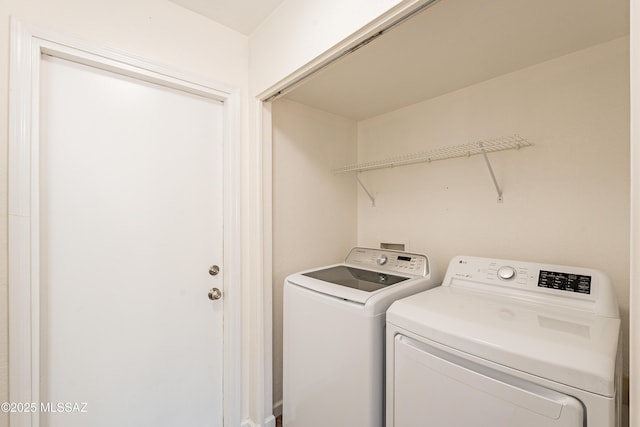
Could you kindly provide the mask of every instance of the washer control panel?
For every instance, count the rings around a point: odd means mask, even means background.
[[[397,274],[405,274],[420,276],[427,276],[430,272],[428,258],[424,255],[388,250],[356,247],[352,249],[345,261],[346,264],[356,266],[360,268],[369,269],[380,270]]]

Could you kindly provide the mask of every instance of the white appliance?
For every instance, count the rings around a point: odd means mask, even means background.
[[[387,369],[386,426],[475,427],[611,427],[619,425],[621,358],[619,335],[620,321],[614,290],[604,273],[591,269],[472,257],[456,257],[450,263],[442,286],[395,302],[387,312]]]
[[[439,285],[428,258],[421,255],[380,249],[353,248],[344,263],[297,273],[287,277],[284,284],[283,379],[283,424],[287,427],[382,427],[384,423],[384,339],[385,313],[392,301]]]

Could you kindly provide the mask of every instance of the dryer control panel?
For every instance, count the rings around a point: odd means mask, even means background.
[[[550,271],[540,270],[538,278],[538,286],[540,287],[584,294],[590,294],[592,277],[591,275],[583,275],[579,274],[554,271]]]
[[[522,300],[533,300],[554,305],[560,305],[597,312],[603,315],[617,316],[618,306],[615,294],[607,276],[600,271],[587,268],[509,260],[464,256],[458,256],[451,260],[442,286],[451,286],[509,296],[514,296]]]
[[[388,250],[356,247],[351,250],[345,261],[346,264],[362,268],[388,272],[402,275],[427,276],[430,270],[428,258],[424,255]]]

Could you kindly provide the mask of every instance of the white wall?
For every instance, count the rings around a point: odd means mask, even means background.
[[[250,86],[252,95],[258,95],[293,73],[341,42],[393,8],[409,8],[417,4],[424,3],[425,0],[308,0],[286,0],[251,34],[249,49]]]
[[[482,157],[460,158],[365,173],[362,178],[377,195],[376,207],[372,208],[366,196],[360,191],[358,209],[358,245],[377,247],[381,241],[405,243],[408,250],[432,255],[442,270],[454,255],[473,255],[591,267],[605,271],[615,285],[623,317],[625,351],[628,347],[629,291],[629,38],[622,38],[527,68],[359,123],[359,161],[380,159],[400,153],[408,153],[517,133],[535,143],[535,147],[489,154],[496,176],[504,191],[504,203],[498,205],[494,188]]]
[[[282,397],[282,292],[284,280],[287,275],[305,269],[341,262],[356,242],[356,219],[357,211],[356,184],[353,176],[332,174],[331,169],[344,164],[355,162],[357,129],[356,122],[290,101],[282,99],[273,103],[273,330],[273,400],[277,406]]]
[[[0,4],[0,86],[0,179],[0,402],[8,401],[7,332],[7,207],[6,203],[8,118],[9,17],[14,16],[27,23],[86,41],[102,47],[111,47],[206,79],[220,81],[239,88],[246,97],[248,82],[248,38],[243,35],[167,1],[147,0],[94,0],[89,2],[81,0],[3,0]],[[243,134],[248,133],[246,105],[243,109]],[[8,416],[0,413],[0,427],[8,426]],[[243,153],[246,157],[246,139]]]

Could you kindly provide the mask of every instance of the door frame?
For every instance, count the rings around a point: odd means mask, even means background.
[[[631,218],[630,243],[630,330],[629,357],[630,399],[629,403],[630,413],[629,425],[640,425],[640,300],[640,54],[638,50],[640,46],[640,0],[630,0],[630,7],[630,123],[631,196],[630,194],[631,205],[630,214]]]
[[[49,55],[215,100],[223,102],[223,248],[224,289],[223,308],[223,421],[224,427],[240,425],[242,402],[241,262],[240,203],[240,130],[241,112],[239,89],[217,82],[206,80],[114,50],[94,45],[31,26],[12,17],[11,25],[8,174],[8,276],[9,298],[9,401],[39,404],[40,337],[39,324],[40,288],[39,265],[39,145],[40,71],[42,55]],[[10,426],[15,427],[21,426],[39,427],[39,414],[37,410],[33,413],[10,413]]]

